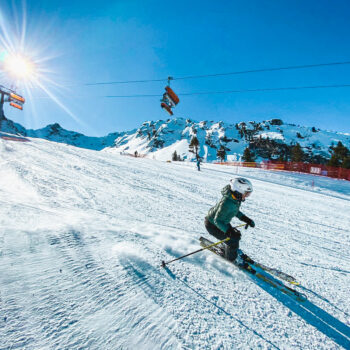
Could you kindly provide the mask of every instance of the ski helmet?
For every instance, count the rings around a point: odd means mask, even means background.
[[[241,194],[241,195],[245,195],[247,196],[253,191],[253,187],[251,182],[247,179],[240,177],[233,179],[230,180],[230,185],[232,192],[237,192]]]

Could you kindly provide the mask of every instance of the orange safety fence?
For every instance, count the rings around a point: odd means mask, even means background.
[[[281,170],[295,172],[307,173],[315,175],[330,177],[334,178],[343,179],[350,181],[350,169],[345,169],[345,168],[326,166],[328,165],[306,163],[298,162],[286,162],[268,161],[264,161],[260,163],[252,162],[217,162],[213,164],[227,165],[232,166],[239,166],[253,168],[260,168],[266,170]]]

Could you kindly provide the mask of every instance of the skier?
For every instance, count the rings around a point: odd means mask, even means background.
[[[196,163],[198,171],[200,171],[200,166],[201,162],[200,157],[197,157],[197,159]]]
[[[251,182],[244,178],[238,177],[238,178],[230,180],[230,184],[224,187],[221,192],[223,196],[221,200],[213,207],[209,211],[205,219],[205,226],[208,232],[215,237],[220,240],[230,237],[230,240],[225,243],[224,252],[224,257],[230,261],[235,261],[238,254],[239,243],[241,236],[240,231],[231,226],[230,222],[233,217],[236,217],[240,220],[246,223],[245,228],[251,227],[255,227],[254,221],[245,215],[239,210],[242,202],[250,195],[253,190]]]

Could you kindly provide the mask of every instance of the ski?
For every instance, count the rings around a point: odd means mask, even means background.
[[[239,254],[243,254],[244,258],[243,259],[250,264],[275,276],[291,284],[296,285],[296,286],[301,284],[297,281],[294,277],[283,272],[275,268],[272,268],[262,264],[255,261],[245,254],[244,254],[239,249]]]
[[[241,270],[250,274],[263,281],[269,285],[277,289],[283,293],[291,297],[297,301],[302,302],[306,300],[306,297],[301,293],[294,289],[287,286],[280,281],[274,278],[273,276],[269,275],[267,271],[263,270],[265,273],[261,272],[254,267],[254,265],[246,261],[242,264],[238,264],[229,261],[224,257],[223,253],[223,249],[218,246],[214,246],[207,249],[209,250],[222,258],[226,261],[231,263],[237,267]],[[204,237],[200,237],[200,244],[202,247],[206,247],[214,243]]]
[[[245,254],[239,249],[239,253],[243,259],[245,261],[256,268],[263,270],[275,276],[276,277],[281,279],[289,283],[297,286],[301,283],[294,278],[294,277],[279,270],[275,268],[272,268],[260,263],[255,261]],[[206,238],[202,237],[200,238],[206,240],[204,239]],[[217,249],[222,249],[218,247]]]

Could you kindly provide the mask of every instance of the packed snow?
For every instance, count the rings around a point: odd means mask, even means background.
[[[115,153],[94,151],[38,139],[30,139],[30,143],[0,140],[0,278],[1,290],[0,349],[295,349],[325,349],[350,348],[350,302],[349,297],[350,275],[350,182],[315,176],[208,164],[203,164],[200,173],[191,162],[165,162],[144,158],[135,158]],[[200,248],[198,238],[202,236],[213,239],[205,230],[203,220],[208,210],[220,197],[220,192],[230,179],[238,175],[248,177],[254,185],[254,192],[240,209],[255,221],[257,227],[242,231],[241,248],[257,261],[279,269],[297,278],[302,284],[297,289],[308,297],[306,302],[299,303],[273,288],[258,283],[251,277],[207,250],[168,265],[166,269],[159,266],[162,260],[167,261]]]

